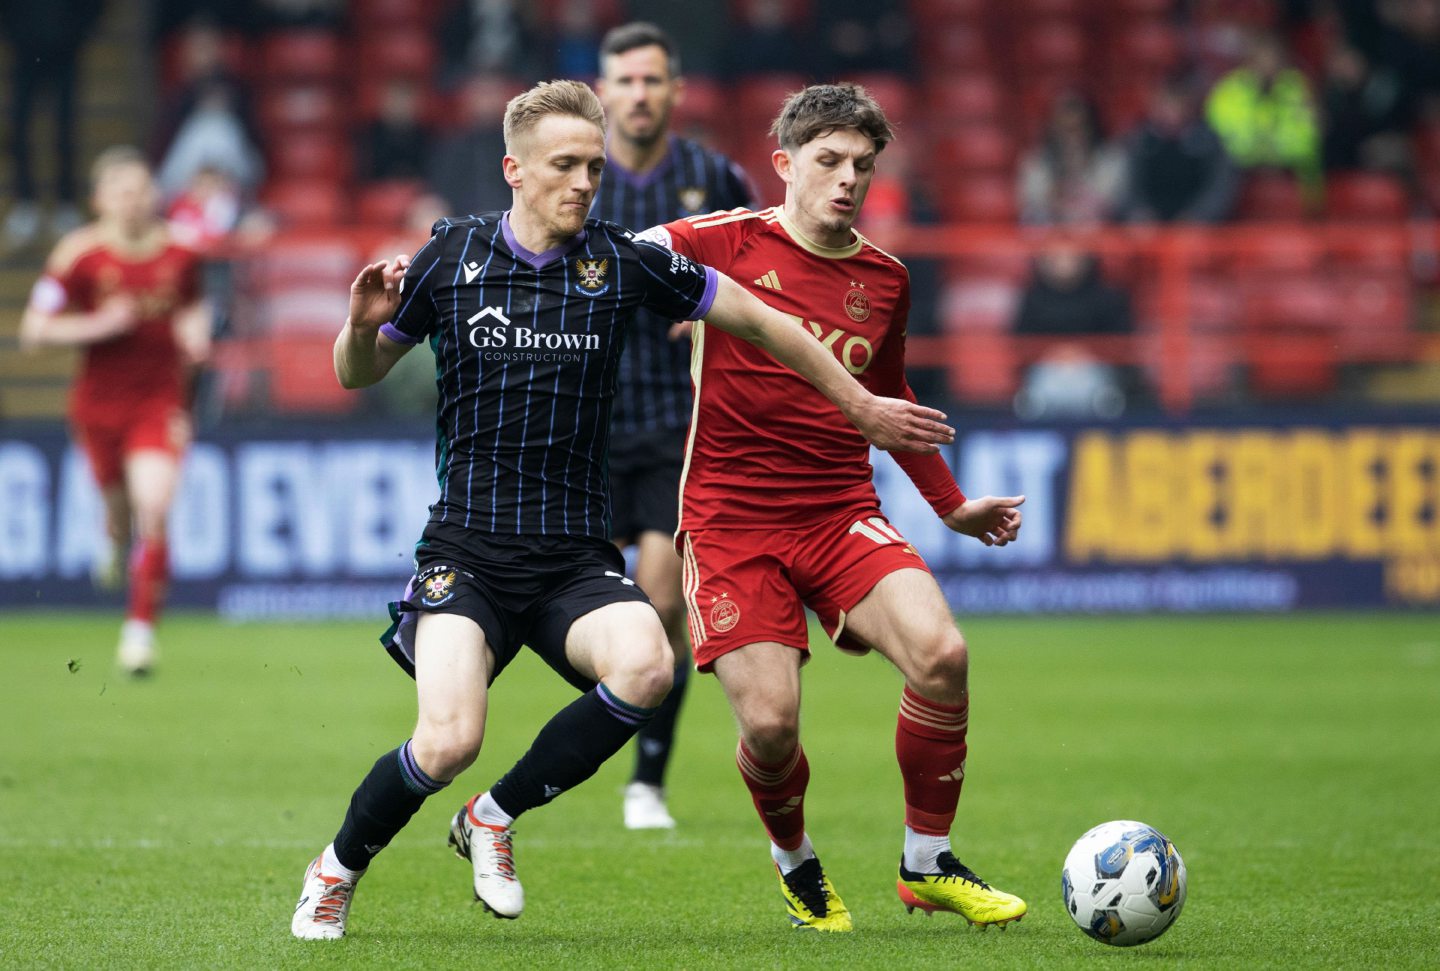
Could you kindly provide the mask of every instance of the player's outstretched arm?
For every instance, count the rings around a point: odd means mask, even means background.
[[[943,423],[944,413],[902,399],[879,397],[866,390],[821,343],[794,322],[792,318],[770,307],[720,273],[717,293],[705,321],[759,346],[810,382],[841,410],[844,415],[874,446],[891,451],[932,452],[954,440],[954,429]]]
[[[341,385],[348,389],[366,387],[379,382],[410,348],[381,334],[380,327],[392,318],[400,304],[400,282],[408,265],[408,258],[402,255],[390,261],[370,264],[361,270],[351,287],[348,317],[334,345],[334,368]]]
[[[49,346],[85,346],[123,335],[133,329],[140,322],[134,298],[118,294],[109,298],[92,312],[50,312],[37,306],[37,298],[33,297],[30,305],[22,315],[19,339],[21,347],[26,350]]]
[[[1022,520],[1022,514],[1018,507],[1026,501],[1023,496],[1001,497],[988,496],[967,500],[942,518],[943,522],[954,531],[977,538],[987,546],[1003,546],[1017,539]]]

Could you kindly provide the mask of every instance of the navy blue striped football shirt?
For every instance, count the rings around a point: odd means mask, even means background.
[[[754,208],[749,182],[742,171],[726,157],[695,142],[672,136],[668,155],[652,171],[639,175],[626,171],[613,158],[609,159],[590,215],[639,232],[686,216],[740,207]],[[690,342],[668,340],[668,322],[649,318],[649,311],[642,311],[638,327],[621,361],[620,380],[613,419],[616,436],[642,432],[685,428],[690,421],[692,397],[689,369]]]
[[[415,256],[403,280],[399,311],[380,331],[390,339],[412,345],[427,339],[435,353],[438,391],[436,461],[441,495],[431,510],[431,520],[493,533],[610,536],[607,450],[612,409],[627,332],[641,307],[654,311],[659,322],[704,316],[713,301],[719,274],[662,247],[637,240],[621,227],[592,219],[568,243],[539,255],[524,249],[514,238],[507,215],[496,212],[436,223],[432,238]]]

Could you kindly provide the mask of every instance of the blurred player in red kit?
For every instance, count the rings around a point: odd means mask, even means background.
[[[1025,914],[1025,901],[989,886],[952,854],[949,836],[964,776],[969,699],[967,647],[941,591],[918,552],[882,514],[873,485],[868,446],[831,404],[763,356],[700,322],[694,329],[695,418],[691,425],[679,528],[691,641],[697,666],[718,676],[739,724],[738,766],[769,836],[791,922],[798,929],[850,931],[852,918],[819,863],[803,822],[809,765],[799,739],[800,671],[809,654],[805,606],[812,608],[838,647],[857,654],[875,650],[897,667],[905,678],[896,730],[896,752],[904,786],[905,834],[896,890],[905,906],[958,913],[973,924],[1005,924]],[[910,299],[906,268],[850,228],[861,210],[879,153],[894,136],[883,110],[861,87],[841,84],[812,86],[789,97],[772,129],[780,144],[772,161],[787,190],[783,206],[756,212],[734,210],[678,220],[640,234],[695,260],[715,266],[819,339],[870,392],[915,400],[904,374],[904,343]],[[943,458],[934,452],[894,456],[948,528],[1001,547],[1019,534],[1021,496],[965,499]]]
[[[210,317],[200,293],[200,263],[194,252],[175,243],[158,212],[158,194],[149,165],[139,150],[120,145],[101,152],[93,168],[93,198],[97,220],[64,236],[52,251],[22,319],[21,340],[26,347],[71,346],[81,350],[81,364],[70,398],[71,433],[88,458],[102,495],[111,546],[111,560],[97,563],[96,578],[102,585],[117,586],[128,576],[128,607],[118,649],[119,666],[133,674],[148,673],[155,660],[153,628],[163,601],[168,576],[167,515],[176,490],[181,459],[192,432],[187,403],[190,372],[204,361],[209,351]]]

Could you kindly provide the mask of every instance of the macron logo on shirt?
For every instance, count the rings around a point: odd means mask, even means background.
[[[471,284],[481,270],[480,264],[472,261],[462,267],[466,284]]]

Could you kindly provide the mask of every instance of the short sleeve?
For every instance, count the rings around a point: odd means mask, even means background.
[[[444,247],[444,233],[438,231],[414,256],[402,280],[400,288],[400,306],[393,320],[381,326],[380,332],[392,341],[411,347],[426,339],[434,328],[438,318],[432,292],[435,281],[433,272],[439,264]]]
[[[48,315],[54,315],[63,312],[70,303],[70,296],[64,281],[53,275],[46,273],[40,276],[32,288],[28,302],[29,309]]]
[[[644,238],[636,237],[632,242],[642,267],[646,286],[642,302],[646,308],[670,320],[693,320],[703,318],[711,309],[719,283],[719,275],[713,268],[696,262],[684,255]]]

